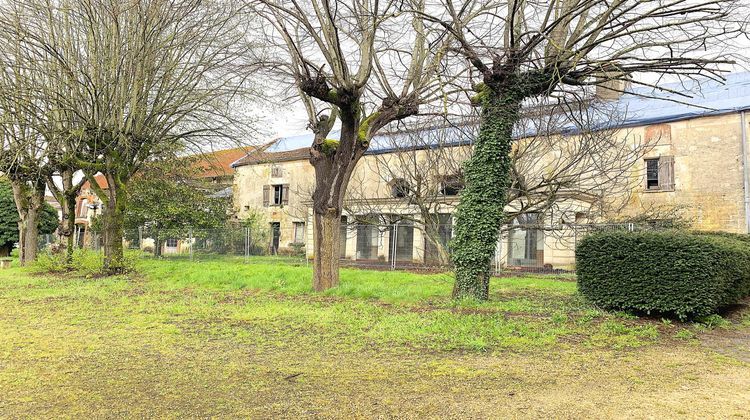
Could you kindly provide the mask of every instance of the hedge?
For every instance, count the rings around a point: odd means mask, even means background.
[[[750,239],[745,235],[675,231],[631,232],[616,231],[595,233],[582,239],[576,249],[578,283],[580,292],[594,303],[607,309],[625,310],[676,316],[682,319],[702,316],[714,313],[721,307],[736,303],[741,299],[750,295]]]

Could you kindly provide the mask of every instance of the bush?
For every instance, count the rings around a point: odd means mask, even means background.
[[[33,266],[40,272],[48,272],[52,273],[59,272],[73,271],[80,275],[89,276],[97,275],[103,273],[103,253],[86,249],[74,249],[73,256],[71,264],[66,264],[66,257],[65,253],[60,253],[44,252],[39,254]],[[138,259],[142,257],[143,253],[139,250],[126,250],[124,257],[124,262],[126,271],[133,271]]]
[[[677,231],[660,231],[656,232],[600,232],[586,237],[579,244],[576,251],[579,291],[594,303],[604,308],[674,315],[682,319],[710,315],[723,306],[736,303],[741,299],[750,295],[750,241],[742,235],[701,233]]]

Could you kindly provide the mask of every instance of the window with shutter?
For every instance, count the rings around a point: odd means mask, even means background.
[[[662,191],[674,191],[675,187],[674,176],[674,156],[663,156],[659,158],[659,189]]]
[[[648,191],[674,191],[675,187],[674,172],[674,156],[660,156],[662,157],[645,159],[646,175],[645,189]]]
[[[282,197],[281,204],[284,205],[288,205],[289,203],[289,186],[290,185],[286,184],[282,186]]]
[[[263,205],[264,207],[268,207],[269,206],[270,186],[266,185],[264,185],[263,188]]]

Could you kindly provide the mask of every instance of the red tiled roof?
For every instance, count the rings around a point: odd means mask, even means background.
[[[247,147],[241,147],[196,155],[197,159],[195,166],[199,172],[197,177],[206,178],[229,176],[234,172],[231,164],[258,150],[258,146],[249,146]]]
[[[275,152],[267,152],[259,151],[249,154],[240,160],[236,162],[234,166],[241,166],[262,163],[271,163],[287,161],[302,160],[308,160],[310,157],[310,147],[305,147],[303,148],[295,149],[287,151]]]
[[[108,182],[104,174],[98,174],[93,177],[96,181],[98,186],[103,189],[108,189]],[[89,181],[87,181],[83,184],[82,189],[90,189],[90,185]]]

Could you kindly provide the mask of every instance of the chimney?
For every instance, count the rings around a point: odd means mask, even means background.
[[[602,100],[617,100],[630,88],[631,84],[628,76],[618,72],[606,72],[599,76],[596,77],[597,82],[595,92],[595,97]]]

